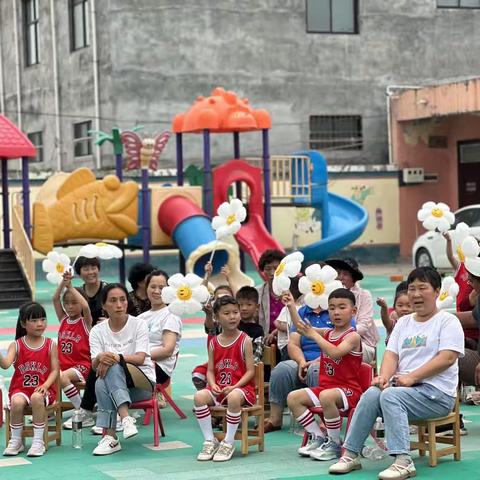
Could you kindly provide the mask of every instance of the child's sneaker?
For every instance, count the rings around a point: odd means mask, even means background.
[[[44,455],[45,451],[45,446],[43,441],[39,440],[34,440],[27,454],[28,457],[39,457]]]
[[[217,451],[213,457],[213,461],[216,462],[220,462],[227,461],[231,459],[235,450],[235,445],[226,443],[222,441]]]
[[[197,456],[197,460],[200,461],[207,461],[212,460],[219,447],[219,443],[215,438],[212,442],[208,440],[204,441],[203,446],[201,451]]]
[[[298,454],[303,457],[309,457],[311,451],[317,449],[323,444],[324,440],[323,438],[310,435],[307,444],[297,450]]]
[[[95,425],[95,420],[92,412],[87,411],[83,409],[80,409],[82,420],[82,427],[85,428],[91,427]],[[69,430],[73,429],[72,428],[72,424],[73,414],[72,417],[71,417],[63,423],[63,428]]]
[[[138,434],[138,430],[136,426],[135,427],[136,419],[130,416],[128,416],[123,418],[122,422],[123,430],[123,439],[127,439],[134,436]]]
[[[341,458],[341,445],[333,441],[328,438],[326,438],[323,444],[317,449],[310,452],[310,457],[316,460],[327,461]]]
[[[17,439],[11,438],[8,444],[3,453],[4,456],[14,456],[24,451],[25,448],[21,439]]]
[[[121,450],[121,446],[119,440],[109,435],[105,435],[99,442],[97,446],[93,451],[93,455],[109,455]]]

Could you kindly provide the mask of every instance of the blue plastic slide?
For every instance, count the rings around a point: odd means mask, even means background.
[[[303,151],[295,154],[309,156],[313,167],[311,175],[311,199],[306,196],[297,203],[308,205],[316,209],[320,215],[322,239],[301,249],[306,261],[316,261],[325,259],[355,241],[365,230],[368,220],[368,213],[361,205],[347,198],[327,192],[328,177],[326,161],[323,155],[315,151]],[[292,185],[299,185],[295,175],[299,173],[298,169],[292,167]],[[302,193],[303,189],[306,193],[306,188],[301,185],[294,188],[293,194]],[[306,175],[300,176],[307,179]]]

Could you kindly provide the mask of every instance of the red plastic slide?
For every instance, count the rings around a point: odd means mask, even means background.
[[[214,209],[216,210],[220,204],[228,200],[228,190],[231,185],[237,182],[245,182],[248,186],[250,190],[250,195],[248,207],[248,221],[244,223],[239,231],[235,236],[241,250],[247,253],[251,258],[256,266],[260,257],[263,252],[268,249],[276,249],[284,251],[282,245],[273,238],[266,228],[264,224],[263,197],[262,192],[262,172],[260,168],[252,166],[245,161],[236,159],[237,160],[231,160],[213,170],[213,191]]]

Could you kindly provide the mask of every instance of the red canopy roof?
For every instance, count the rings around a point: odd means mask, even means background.
[[[0,158],[14,159],[22,157],[35,157],[36,153],[36,149],[26,135],[21,131],[8,119],[4,116],[0,114]]]

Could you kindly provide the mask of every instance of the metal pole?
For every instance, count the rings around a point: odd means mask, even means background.
[[[125,251],[124,247],[125,243],[122,239],[119,244],[123,251],[123,255],[119,260],[119,275],[120,283],[125,284],[126,278],[126,272]],[[115,164],[116,176],[119,178],[120,182],[123,182],[123,157],[122,153],[115,153]]]
[[[2,184],[2,195],[3,217],[3,231],[4,243],[3,247],[6,249],[10,249],[10,234],[9,211],[9,203],[8,180],[8,176],[7,159],[2,157],[1,162]]]
[[[233,132],[234,148],[234,158],[239,160],[240,156],[240,136],[239,132]],[[239,180],[236,183],[236,197],[242,201],[242,184]],[[245,272],[245,255],[244,251],[240,249],[240,269]]]
[[[149,252],[150,244],[150,229],[149,220],[150,222],[149,213],[149,189],[148,185],[149,181],[149,172],[147,168],[141,169],[142,177],[141,175],[142,185],[142,237],[143,255],[143,259],[144,263],[149,263],[150,256]]]
[[[122,183],[123,179],[123,157],[122,153],[116,153],[115,156],[115,167],[116,175]]]
[[[182,187],[184,183],[183,166],[183,152],[182,133],[176,133],[176,151],[177,173],[177,185]]]
[[[268,129],[262,129],[263,163],[263,169],[264,191],[264,222],[267,229],[270,233],[272,232],[271,219],[271,212],[270,171],[269,136]]]
[[[204,152],[204,209],[211,218],[213,216],[212,197],[212,174],[211,169],[210,146],[210,133],[208,129],[203,130]]]
[[[23,212],[24,228],[28,238],[31,239],[30,204],[30,196],[29,171],[29,157],[22,157],[22,186],[23,208]]]

